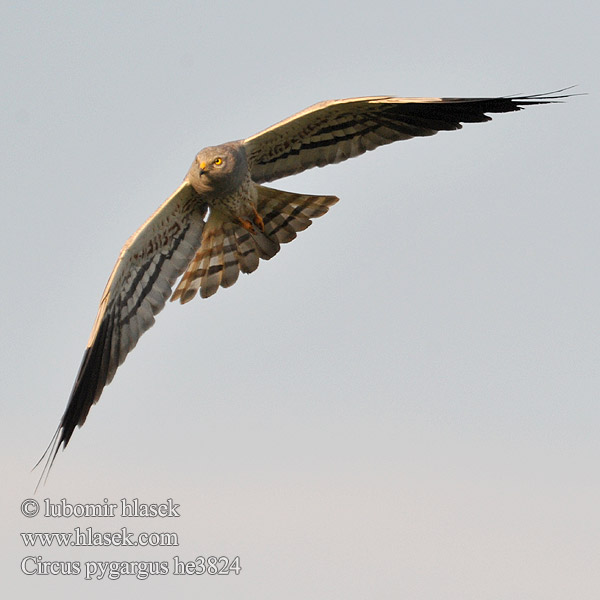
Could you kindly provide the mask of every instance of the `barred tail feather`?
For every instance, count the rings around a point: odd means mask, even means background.
[[[259,193],[257,205],[257,210],[264,220],[264,235],[280,243],[286,243],[296,238],[297,232],[304,230],[312,223],[311,219],[324,215],[332,205],[340,199],[334,196],[316,196],[292,193],[278,190],[264,186],[258,186]]]
[[[258,185],[257,211],[264,221],[264,232],[255,227],[254,233],[249,232],[238,223],[220,211],[213,209],[205,226],[201,246],[191,262],[172,296],[171,301],[179,300],[182,304],[188,302],[200,291],[201,297],[205,298],[214,294],[219,287],[229,287],[237,281],[239,272],[250,273],[257,269],[260,259],[269,260],[280,250],[280,244],[289,242],[295,238],[298,232],[304,230],[312,223],[311,219],[323,216],[338,199],[334,196],[316,196],[291,193]]]

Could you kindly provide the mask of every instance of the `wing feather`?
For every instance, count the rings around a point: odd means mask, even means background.
[[[216,293],[219,287],[230,287],[236,282],[240,273],[251,273],[258,268],[260,259],[268,260],[277,254],[282,243],[291,242],[296,236],[297,232],[302,231],[311,225],[312,219],[323,216],[338,199],[332,196],[314,196],[281,191],[263,186],[257,186],[257,210],[263,219],[264,232],[257,228],[251,233],[221,211],[213,209],[206,223],[202,243],[194,258],[190,262],[170,300],[179,300],[182,304],[191,300],[199,291],[202,298],[207,298]]]
[[[206,206],[188,182],[184,182],[175,192],[124,245],[104,291],[97,316],[68,403],[57,430],[44,456],[48,455],[42,478],[49,470],[60,446],[66,447],[76,426],[83,425],[92,405],[98,401],[104,387],[112,381],[116,371],[136,344],[142,334],[153,325],[155,316],[165,305],[176,279],[183,273],[201,243]]]
[[[379,96],[327,101],[314,105],[243,141],[247,153],[252,179],[257,183],[263,183],[301,172],[309,168],[341,162],[375,148],[395,141],[433,135],[439,131],[461,129],[462,123],[487,121],[491,118],[486,114],[517,111],[528,105],[552,103],[568,96],[559,91],[548,94],[489,98],[401,98],[386,96]]]

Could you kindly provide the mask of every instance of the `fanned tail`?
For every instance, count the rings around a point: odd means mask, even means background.
[[[237,281],[239,273],[250,273],[257,269],[261,258],[267,260],[274,256],[280,249],[280,244],[289,242],[295,238],[298,232],[310,226],[313,219],[324,215],[339,199],[334,196],[318,196],[292,193],[263,186],[257,186],[258,195],[257,204],[257,212],[262,218],[264,227],[262,231],[257,227],[251,232],[219,210],[213,209],[205,226],[201,246],[192,260],[172,296],[171,301],[179,300],[182,304],[188,302],[200,291],[201,297],[206,298],[214,294],[219,287],[229,287]]]

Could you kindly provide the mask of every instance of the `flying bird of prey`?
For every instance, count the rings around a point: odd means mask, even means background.
[[[318,103],[251,137],[203,149],[196,156],[183,182],[175,191],[124,245],[102,296],[99,309],[65,412],[44,456],[48,456],[44,472],[48,472],[60,447],[66,448],[76,426],[83,425],[91,408],[143,333],[153,325],[155,316],[169,299],[187,303],[199,292],[203,298],[213,295],[219,287],[233,286],[240,272],[251,273],[258,267],[260,259],[271,259],[279,250],[281,244],[289,242],[310,225],[312,219],[324,215],[339,198],[333,196],[307,195],[278,190],[262,184],[313,168],[341,162],[391,142],[435,134],[439,131],[460,129],[462,123],[489,121],[488,113],[513,112],[527,106],[552,103],[568,96],[559,91],[549,94],[488,98],[404,98],[381,96],[334,100]],[[174,283],[183,273],[182,277],[172,294]]]

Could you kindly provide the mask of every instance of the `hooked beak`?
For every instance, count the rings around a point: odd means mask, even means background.
[[[206,170],[206,166],[207,166],[205,161],[200,161],[202,162],[198,162],[199,174],[200,177]]]

